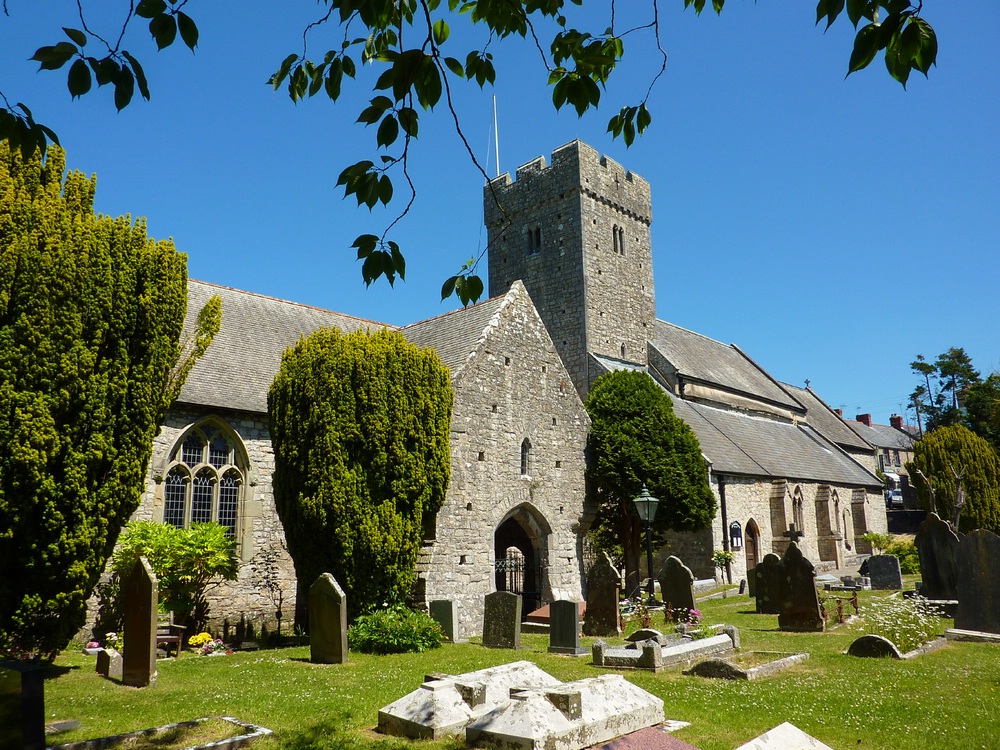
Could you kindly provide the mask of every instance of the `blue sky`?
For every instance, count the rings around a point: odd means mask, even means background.
[[[554,112],[537,52],[522,41],[494,46],[499,81],[492,91],[458,83],[456,95],[466,136],[480,159],[492,169],[492,94],[498,99],[501,171],[508,171],[577,137],[649,180],[653,189],[653,239],[658,317],[741,348],[778,379],[802,386],[805,380],[834,408],[871,413],[879,423],[901,409],[916,382],[907,365],[918,352],[931,359],[951,346],[963,346],[983,373],[1000,369],[1000,67],[994,45],[1000,34],[1000,4],[959,0],[925,7],[940,42],[938,65],[927,80],[915,73],[905,93],[880,64],[844,80],[854,33],[845,17],[826,33],[814,25],[816,4],[799,0],[730,1],[721,16],[683,11],[683,0],[660,1],[667,69],[650,98],[653,126],[630,150],[605,134],[607,119],[621,106],[643,96],[656,60],[647,40],[632,41],[597,113]],[[392,234],[408,257],[407,280],[391,290],[382,280],[366,290],[349,244],[362,232],[380,233],[392,215],[358,208],[334,187],[341,168],[374,153],[374,132],[352,124],[371,92],[359,84],[336,105],[321,97],[295,105],[264,83],[286,54],[301,49],[301,29],[319,13],[317,3],[190,2],[187,8],[200,27],[201,42],[194,56],[179,44],[158,54],[141,25],[131,30],[127,46],[145,66],[153,97],[115,113],[109,88],[71,102],[63,72],[40,72],[28,59],[37,47],[62,40],[61,26],[80,27],[73,1],[7,0],[9,15],[0,19],[0,89],[11,102],[23,101],[61,137],[71,167],[98,176],[97,211],[146,217],[152,237],[173,239],[188,256],[191,277],[400,325],[439,314],[458,306],[438,299],[441,282],[483,249],[482,177],[466,156],[442,106],[423,120],[410,167],[418,190],[417,204]],[[106,9],[128,4],[104,0],[87,20],[110,35],[121,23]],[[600,13],[588,9],[578,25],[600,32],[607,23]],[[449,43],[463,59],[469,36],[456,29]],[[335,45],[333,32],[316,38],[317,52]]]

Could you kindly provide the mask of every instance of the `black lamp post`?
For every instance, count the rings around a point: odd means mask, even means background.
[[[649,578],[649,603],[655,603],[655,587],[652,567],[653,563],[651,533],[651,524],[655,516],[658,505],[659,499],[651,496],[645,485],[643,484],[640,494],[633,499],[635,507],[641,521],[645,522],[647,547],[647,563]]]

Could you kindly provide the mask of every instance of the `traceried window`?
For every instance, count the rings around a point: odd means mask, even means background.
[[[220,426],[214,423],[207,423],[193,429],[173,451],[164,482],[164,504],[163,521],[180,529],[199,522],[216,522],[225,527],[229,537],[236,537],[238,528],[240,509],[245,482],[246,468],[233,438]]]

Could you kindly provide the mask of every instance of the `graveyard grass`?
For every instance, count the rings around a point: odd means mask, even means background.
[[[912,660],[860,659],[843,654],[859,632],[843,625],[823,633],[784,633],[777,630],[777,615],[753,615],[753,599],[731,594],[728,598],[698,602],[708,623],[730,623],[740,628],[743,651],[808,652],[811,659],[778,674],[753,682],[714,680],[682,675],[679,669],[625,672],[626,678],[663,699],[667,718],[692,722],[676,736],[706,750],[729,750],[787,720],[834,748],[949,750],[956,747],[993,748],[1000,734],[1000,645],[955,643]],[[449,645],[426,653],[379,656],[351,653],[348,664],[311,665],[307,647],[239,653],[223,657],[201,657],[188,652],[176,660],[160,660],[157,686],[145,689],[126,688],[95,675],[93,658],[71,650],[59,656],[45,687],[46,721],[78,720],[80,728],[48,737],[50,744],[90,739],[209,716],[228,715],[275,730],[275,736],[255,742],[257,750],[455,750],[463,744],[457,740],[413,741],[375,734],[378,709],[417,688],[427,672],[456,674],[527,658],[564,682],[609,672],[590,665],[591,659],[547,654],[548,636],[524,633],[520,651],[486,649],[476,643]],[[861,592],[862,607],[872,598],[888,592]],[[661,615],[654,617],[653,626],[666,631]],[[589,649],[594,639],[584,637],[580,644]],[[953,623],[942,618],[940,632]]]

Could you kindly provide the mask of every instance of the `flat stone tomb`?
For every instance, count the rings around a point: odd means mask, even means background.
[[[736,749],[737,750],[833,750],[829,746],[807,734],[790,723],[785,722]]]
[[[621,675],[607,674],[561,685],[557,687],[514,691],[507,703],[474,720],[466,729],[468,743],[505,750],[577,750],[607,741],[664,721],[663,701],[625,680]]]
[[[509,701],[512,689],[556,687],[562,683],[529,661],[519,661],[459,675],[429,675],[418,689],[379,710],[378,731],[385,734],[415,738],[437,739],[460,733],[471,720]]]
[[[655,672],[669,666],[691,662],[701,657],[731,653],[737,646],[729,632],[702,639],[694,640],[683,639],[666,641],[662,644],[659,639],[652,639],[622,647],[612,647],[601,641],[594,642],[592,648],[594,666],[630,669],[647,669]]]

